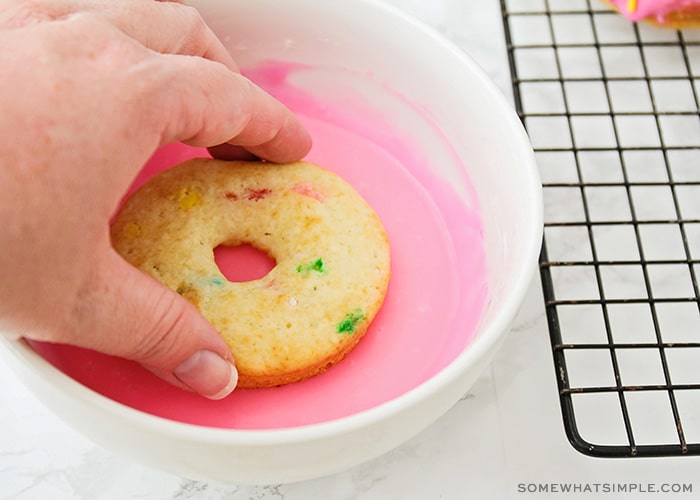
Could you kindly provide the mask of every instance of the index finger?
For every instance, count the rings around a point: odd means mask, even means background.
[[[241,75],[204,59],[170,55],[159,55],[153,61],[158,67],[147,69],[150,75],[141,77],[141,83],[151,78],[152,86],[144,105],[157,112],[161,144],[180,141],[195,146],[209,147],[227,143],[242,147],[260,158],[276,162],[289,162],[298,160],[307,154],[311,147],[310,135],[296,116],[284,105]]]

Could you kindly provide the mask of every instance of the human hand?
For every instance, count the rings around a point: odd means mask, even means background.
[[[137,361],[169,382],[216,400],[233,391],[237,378],[229,348],[213,328],[188,301],[126,263],[111,247],[108,225],[118,203],[141,168],[159,146],[178,141],[206,147],[227,143],[229,148],[241,148],[261,158],[281,162],[302,158],[310,148],[309,135],[286,108],[241,76],[227,51],[193,9],[177,3],[148,0],[0,0],[0,180],[0,276],[0,334],[80,346]]]

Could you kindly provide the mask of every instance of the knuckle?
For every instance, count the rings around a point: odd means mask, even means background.
[[[177,3],[173,5],[178,9],[186,24],[188,32],[192,34],[199,34],[204,32],[208,28],[202,16],[196,8],[186,5]]]
[[[0,16],[0,24],[7,27],[14,28],[58,19],[64,15],[62,11],[56,3],[52,3],[40,0],[28,0],[23,2],[14,2],[3,7]]]
[[[208,27],[205,21],[197,9],[191,6],[178,3],[168,3],[167,5],[176,10],[180,22],[182,26],[183,42],[183,47],[186,51],[202,55],[207,49],[209,44]]]

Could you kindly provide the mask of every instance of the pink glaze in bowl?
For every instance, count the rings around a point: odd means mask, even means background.
[[[0,341],[0,350],[34,392],[61,417],[97,442],[149,464],[192,477],[229,482],[266,483],[299,480],[324,475],[358,464],[397,446],[439,417],[466,391],[493,356],[521,302],[534,271],[542,231],[541,195],[531,148],[511,107],[469,58],[439,36],[396,11],[370,0],[320,4],[312,0],[193,1],[232,53],[247,76],[296,111],[312,133],[315,145],[307,159],[339,173],[367,199],[385,223],[392,250],[392,281],[382,310],[357,348],[328,372],[303,382],[266,390],[238,390],[222,401],[210,401],[169,386],[134,363],[69,346],[13,341]],[[131,189],[137,188],[151,175],[189,157],[205,155],[206,151],[175,144],[157,151]],[[227,267],[263,265],[254,254],[244,253],[217,262],[226,275]]]

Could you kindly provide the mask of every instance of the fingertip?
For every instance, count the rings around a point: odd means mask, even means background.
[[[312,139],[309,133],[298,121],[290,130],[283,130],[271,141],[261,145],[255,145],[246,147],[234,144],[236,141],[235,137],[231,142],[208,147],[208,152],[213,158],[230,161],[252,161],[265,160],[280,163],[285,163],[297,161],[305,157],[312,148]]]
[[[311,135],[307,129],[299,122],[299,128],[296,132],[296,137],[297,137],[295,142],[297,151],[296,152],[297,159],[301,159],[305,157],[311,150],[313,146],[313,140]]]
[[[236,146],[228,143],[224,143],[219,145],[208,147],[208,151],[213,158],[230,161],[252,161],[259,160],[260,158],[240,146]]]
[[[219,400],[229,395],[237,385],[238,377],[238,372],[233,364],[216,353],[208,350],[199,350],[191,355],[173,370],[173,374],[181,383],[194,392],[211,400]]]
[[[269,140],[259,144],[243,145],[246,150],[259,158],[278,163],[287,163],[300,160],[306,156],[311,150],[313,143],[311,135],[298,118],[290,112],[289,116],[282,127],[280,127],[275,136]],[[240,144],[241,138],[235,138],[230,142]]]

